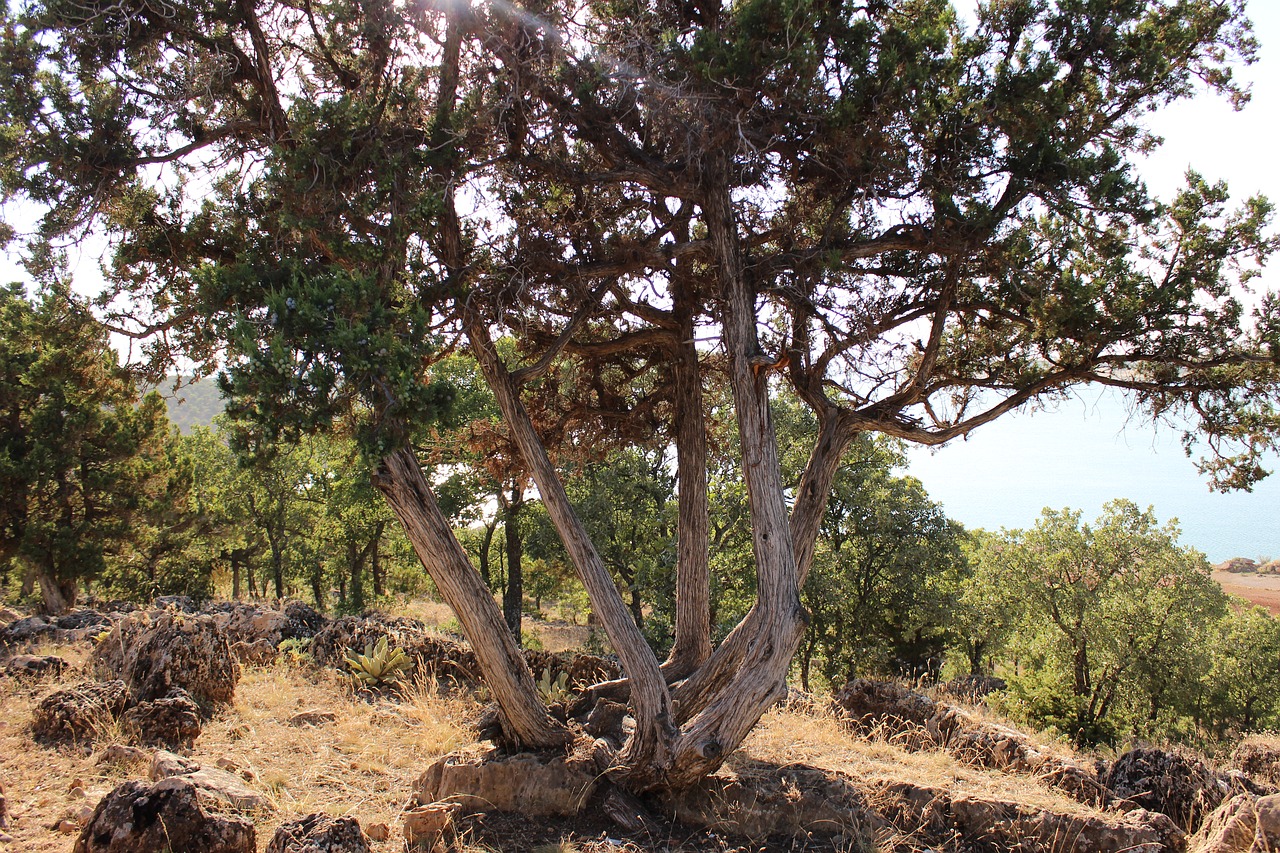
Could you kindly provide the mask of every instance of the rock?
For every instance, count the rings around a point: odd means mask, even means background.
[[[1170,850],[1182,850],[1186,842],[1185,835],[1168,816],[1137,809],[1116,818],[1109,816],[1054,812],[1023,804],[994,801],[961,795],[950,802],[949,810],[955,830],[965,839],[980,845],[982,849],[1030,851],[1067,849],[1081,853],[1163,853]],[[1069,848],[1061,847],[1064,839],[1069,839]]]
[[[54,633],[57,628],[47,619],[39,614],[15,620],[0,630],[0,643],[12,645],[29,642]]]
[[[390,826],[384,822],[380,822],[369,825],[365,829],[365,834],[371,840],[377,842],[385,841],[390,838],[391,832]]]
[[[7,828],[8,822],[7,802],[3,782],[0,782],[0,829]]]
[[[296,713],[289,718],[288,723],[293,726],[315,726],[335,721],[337,716],[332,712],[319,709],[312,709]]]
[[[147,750],[134,746],[119,744],[110,744],[96,760],[96,765],[130,765],[137,764],[150,760],[150,754]]]
[[[526,753],[502,755],[496,750],[471,749],[445,756],[430,765],[413,786],[416,803],[457,802],[467,814],[480,811],[515,811],[529,816],[576,815],[596,786],[597,774],[593,762],[588,758],[543,757]]]
[[[1254,779],[1261,779],[1273,786],[1280,786],[1280,740],[1273,738],[1252,738],[1242,742],[1235,751],[1232,757],[1243,772]]]
[[[628,712],[627,706],[605,699],[601,699],[593,707],[584,726],[585,731],[594,737],[608,737],[620,743],[622,738],[622,730],[623,720]]]
[[[371,849],[355,818],[336,818],[320,813],[315,813],[283,824],[279,827],[266,848],[266,853],[367,853]]]
[[[56,620],[56,625],[59,629],[72,630],[109,624],[109,619],[98,611],[91,609],[83,609],[60,616]]]
[[[199,608],[192,597],[185,595],[166,595],[155,598],[152,604],[155,609],[170,610],[192,614],[197,612]]]
[[[304,639],[313,637],[329,620],[309,605],[301,601],[295,600],[287,601],[282,609],[287,621],[283,631],[283,639]]]
[[[267,639],[261,639],[250,642],[242,641],[234,642],[231,646],[232,653],[241,665],[261,666],[268,665],[274,662],[279,655],[277,646]]]
[[[166,696],[155,700],[142,702],[126,710],[120,719],[125,730],[138,744],[174,748],[190,748],[202,730],[199,708],[189,693],[177,687]]]
[[[9,608],[0,606],[0,624],[7,624],[22,618],[20,613]]]
[[[462,808],[458,803],[448,802],[435,802],[407,810],[403,815],[403,833],[407,849],[411,851],[425,850],[432,851],[450,834],[455,818]]]
[[[919,732],[938,710],[935,702],[896,683],[866,679],[855,679],[847,684],[833,699],[833,704],[856,729],[866,732],[877,730],[891,736],[904,732]]]
[[[229,602],[209,614],[226,633],[232,644],[239,642],[251,644],[265,639],[274,649],[283,638],[284,630],[288,623],[288,617],[281,611],[255,606],[240,602]]]
[[[122,681],[116,680],[102,683],[88,683],[55,692],[41,700],[33,713],[32,732],[34,737],[46,740],[69,740],[91,742],[103,733],[123,712],[130,698],[128,689]]]
[[[345,669],[344,658],[349,650],[360,650],[386,636],[388,646],[401,648],[414,663],[416,672],[428,677],[435,677],[465,684],[480,682],[480,670],[473,651],[461,642],[429,631],[417,620],[375,615],[370,617],[349,616],[329,622],[314,635],[309,650],[317,665]]]
[[[1002,679],[990,676],[976,675],[967,675],[952,679],[943,686],[946,693],[968,701],[975,702],[983,699],[991,693],[1005,690],[1008,684]]]
[[[1140,748],[1125,753],[1110,767],[1105,783],[1117,798],[1146,809],[1167,815],[1188,832],[1194,832],[1206,816],[1220,805],[1230,790],[1203,762],[1180,754],[1156,749]]]
[[[12,678],[24,680],[33,680],[45,677],[60,677],[68,668],[67,660],[55,655],[35,655],[23,654],[9,658],[5,663],[3,673]]]
[[[182,778],[171,778],[152,784],[138,781],[126,782],[115,789],[100,802],[76,842],[72,853],[140,853],[144,851],[199,851],[203,853],[255,853],[256,837],[253,824],[244,818],[223,816],[207,812],[194,784]]]
[[[226,636],[209,616],[164,611],[159,613],[131,614],[116,625],[108,637],[98,644],[90,660],[90,667],[123,679],[128,685],[136,702],[152,701],[166,696],[175,688],[185,689],[197,703],[219,704],[231,702],[241,669],[232,654]]]
[[[1188,846],[1189,853],[1272,853],[1280,849],[1280,794],[1258,798],[1248,794],[1239,794],[1225,802],[1207,818],[1200,830],[1191,840]]]
[[[171,778],[185,779],[200,792],[203,801],[240,810],[251,811],[269,808],[270,804],[266,798],[249,787],[238,776],[215,767],[205,767],[195,761],[164,750],[158,750],[153,759],[148,777],[153,781]]]

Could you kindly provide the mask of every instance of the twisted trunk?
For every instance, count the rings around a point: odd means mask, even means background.
[[[404,528],[409,541],[440,592],[457,617],[465,635],[471,641],[478,662],[500,708],[503,731],[512,742],[531,747],[562,746],[568,739],[567,731],[547,714],[527,665],[489,591],[454,536],[427,483],[414,453],[406,448],[393,452],[382,460],[373,483],[381,491]]]

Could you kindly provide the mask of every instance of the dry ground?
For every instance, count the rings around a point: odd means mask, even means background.
[[[276,809],[256,815],[260,850],[265,847],[280,822],[317,811],[356,817],[365,829],[382,822],[392,830],[389,839],[372,844],[377,853],[402,850],[399,817],[415,779],[434,758],[474,740],[467,723],[479,707],[469,695],[441,693],[434,684],[415,683],[398,698],[366,699],[354,694],[340,674],[282,661],[266,667],[246,667],[233,704],[208,724],[191,753],[196,760],[237,770],[272,801]],[[109,731],[94,745],[43,746],[31,741],[29,730],[31,711],[39,699],[60,685],[52,680],[30,684],[0,678],[0,777],[7,792],[12,843],[0,849],[53,853],[70,852],[75,837],[53,829],[62,818],[90,804],[125,780],[146,777],[146,764],[123,766],[100,763],[104,749],[121,738]],[[889,743],[855,740],[823,711],[778,709],[769,713],[728,767],[744,777],[764,765],[803,763],[865,780],[890,779],[961,793],[1019,800],[1070,813],[1084,808],[1029,779],[968,767],[941,753],[912,753]],[[483,850],[593,853],[642,850],[735,851],[775,849],[673,827],[660,844],[627,842],[605,822],[586,819],[538,822],[492,816],[464,827],[461,848],[472,853]],[[296,712],[315,709],[334,712],[336,720],[316,726],[293,726],[288,721]],[[79,664],[89,651],[84,645],[66,648],[47,646],[34,651],[60,654]],[[818,844],[795,849],[842,849]],[[78,785],[87,790],[83,798],[72,793]],[[881,839],[898,847],[903,839]]]
[[[1213,577],[1227,593],[1241,597],[1252,603],[1266,608],[1275,615],[1280,615],[1280,574],[1264,574],[1234,573],[1215,571]]]

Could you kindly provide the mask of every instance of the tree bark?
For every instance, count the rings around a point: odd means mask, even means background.
[[[385,526],[385,522],[379,522],[376,528],[375,534],[371,544],[371,559],[370,563],[374,596],[381,598],[385,593],[383,574],[381,565],[380,542]]]
[[[452,532],[429,487],[413,452],[405,447],[384,457],[373,480],[405,529],[407,537],[444,598],[459,620],[463,632],[471,643],[484,676],[500,708],[504,732],[513,743],[528,747],[562,746],[568,739],[568,732],[548,715],[524,658],[507,629],[497,605]]]
[[[49,614],[62,614],[73,606],[77,598],[77,588],[74,580],[58,579],[53,569],[39,571],[36,578],[41,591],[43,611]]]
[[[673,403],[677,453],[678,509],[677,548],[677,572],[675,596],[675,640],[663,670],[669,679],[683,678],[698,669],[712,655],[711,626],[707,471],[707,447],[699,360],[695,342],[694,298],[687,285],[676,280],[674,314],[679,327],[675,358],[672,366],[674,391]]]
[[[705,704],[684,729],[668,779],[674,784],[690,784],[718,767],[732,750],[736,749],[770,705],[785,694],[787,672],[808,619],[800,601],[795,553],[788,517],[776,439],[769,410],[766,374],[758,368],[762,354],[756,326],[755,294],[746,281],[730,196],[727,152],[710,153],[704,172],[702,210],[714,250],[723,305],[723,341],[730,360],[730,376],[752,527],[752,544],[757,566],[757,601],[748,617],[751,627],[740,661],[704,685]]]
[[[618,778],[639,789],[663,784],[677,735],[673,722],[671,698],[656,658],[633,621],[613,581],[574,509],[521,400],[514,381],[495,348],[486,323],[463,305],[464,323],[471,347],[508,427],[561,539],[587,591],[594,612],[598,615],[631,683],[631,700],[637,728],[620,754]]]

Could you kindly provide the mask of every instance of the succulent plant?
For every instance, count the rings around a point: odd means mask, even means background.
[[[537,683],[537,688],[542,698],[546,703],[563,702],[572,696],[572,692],[569,688],[569,674],[563,671],[553,677],[551,668],[547,667],[543,672],[541,677]]]
[[[403,674],[412,668],[413,664],[400,647],[390,647],[385,636],[375,642],[366,644],[363,654],[349,650],[345,657],[345,662],[355,685],[359,688],[379,689],[397,683]]]

